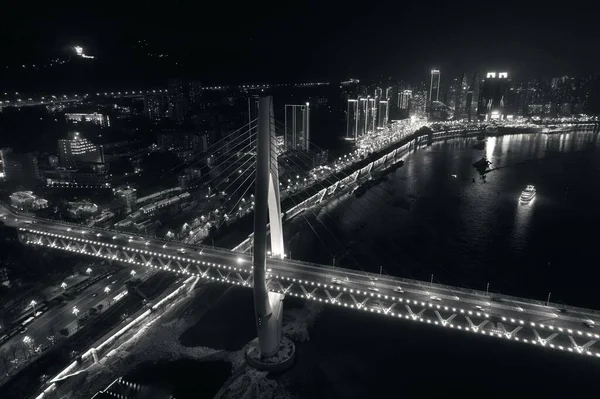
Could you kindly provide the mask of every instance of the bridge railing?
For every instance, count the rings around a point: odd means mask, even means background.
[[[463,294],[476,295],[482,298],[495,299],[508,303],[513,302],[531,304],[553,309],[563,309],[574,312],[588,314],[600,317],[600,311],[591,309],[549,302],[528,298],[519,297],[497,293],[491,293],[480,290],[429,282],[427,281],[399,277],[357,270],[318,264],[297,260],[286,260],[292,267],[295,263],[301,266],[305,266],[322,271],[330,272],[334,275],[338,274],[357,275],[362,275],[374,281],[386,281],[400,285],[401,283],[421,286],[426,291],[429,287],[433,291],[446,291],[455,294]]]

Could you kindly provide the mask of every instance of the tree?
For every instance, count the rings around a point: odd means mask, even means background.
[[[61,335],[65,336],[65,337],[69,335],[69,331],[68,328],[62,328],[59,332]]]
[[[1,363],[4,367],[4,371],[8,374],[10,370],[10,361],[9,356],[10,358],[9,350],[6,348],[0,348],[0,361]]]
[[[16,360],[18,355],[18,352],[21,351],[21,347],[19,345],[13,344],[8,349],[12,356],[13,360]]]

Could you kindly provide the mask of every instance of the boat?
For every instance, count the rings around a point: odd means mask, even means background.
[[[571,126],[560,126],[552,125],[545,128],[542,131],[542,133],[547,134],[557,134],[568,133],[573,131],[573,127]]]
[[[522,192],[519,198],[519,201],[525,203],[532,201],[536,194],[536,190],[534,186],[535,185],[527,185],[527,186]]]
[[[485,127],[485,132],[489,134],[493,134],[498,132],[498,127],[495,125],[489,125]]]

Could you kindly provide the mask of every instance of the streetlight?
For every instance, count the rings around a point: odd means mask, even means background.
[[[63,290],[66,290],[67,286],[66,282],[62,282],[61,287]]]
[[[89,276],[92,272],[92,270],[89,266],[86,271],[86,272]]]
[[[136,271],[135,270],[131,270],[130,275],[131,273],[132,278],[133,277],[136,275]]]
[[[111,290],[109,286],[105,287],[104,291],[107,295],[108,306],[109,305],[110,307],[110,298],[109,294]]]
[[[34,300],[33,299],[30,303],[31,307],[32,305],[33,311],[34,316],[35,314],[35,305],[38,303]]]
[[[72,312],[76,317],[77,317],[77,316],[80,312],[80,310],[76,307],[74,305]]]

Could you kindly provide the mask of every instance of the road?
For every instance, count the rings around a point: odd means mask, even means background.
[[[62,305],[51,307],[29,324],[27,326],[25,331],[12,337],[1,346],[7,348],[13,345],[23,346],[24,337],[31,337],[34,347],[48,343],[48,337],[59,334],[60,329],[67,328],[72,332],[77,329],[77,318],[73,313],[74,308],[79,309],[79,316],[83,316],[92,308],[102,304],[105,310],[110,304],[115,303],[115,297],[121,293],[127,290],[125,283],[131,277],[131,271],[135,269],[135,277],[143,279],[154,271],[142,266],[132,265],[131,267],[121,268],[107,278],[98,281],[87,287],[73,298]],[[111,289],[108,294],[104,291],[107,286]]]
[[[596,355],[600,358],[600,353],[591,350],[596,340],[600,339],[600,313],[592,310],[499,295],[490,296],[483,292],[425,282],[276,258],[269,258],[267,264],[270,290],[318,301],[361,310],[464,330],[560,349]],[[31,230],[33,234],[61,236],[65,239],[89,241],[97,247],[104,246],[121,252],[120,258],[131,256],[130,264],[141,266],[147,265],[154,269],[160,268],[183,274],[196,275],[214,280],[238,284],[249,285],[249,280],[237,280],[229,275],[252,275],[251,256],[222,249],[189,245],[83,227],[76,227],[51,221],[38,220],[28,217],[9,215],[4,221],[7,225]],[[178,262],[178,268],[172,268]]]

